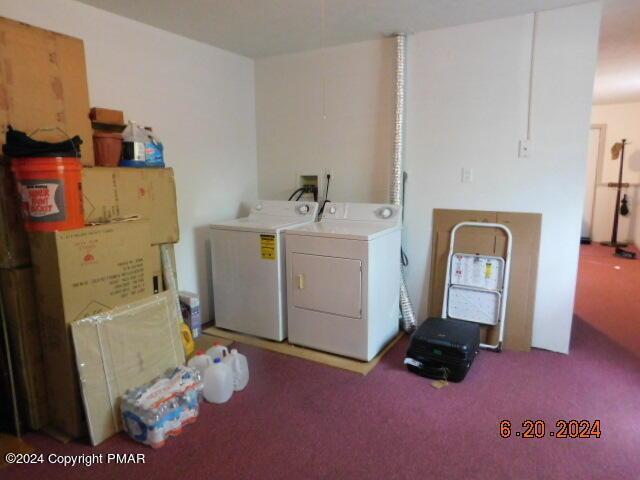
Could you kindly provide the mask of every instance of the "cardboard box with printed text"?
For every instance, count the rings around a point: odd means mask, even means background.
[[[52,232],[32,232],[30,238],[34,275],[38,301],[39,319],[45,362],[50,424],[55,430],[75,438],[86,432],[70,330],[70,324],[75,321],[151,295],[153,291],[149,221],[137,220],[81,228],[75,230]]]
[[[169,168],[134,168],[112,167],[83,168],[83,201],[86,223],[102,223],[133,216],[137,216],[150,221],[151,244],[178,243],[179,233],[175,184],[173,170]]]

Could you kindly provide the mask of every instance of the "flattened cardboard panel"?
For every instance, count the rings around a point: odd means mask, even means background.
[[[72,328],[77,364],[86,416],[92,444],[97,445],[122,429],[121,421],[120,398],[127,390],[144,384],[185,362],[179,324],[182,320],[175,303],[175,292],[168,291],[73,323]]]
[[[48,421],[48,412],[46,386],[44,372],[43,356],[36,307],[36,299],[31,268],[19,268],[21,269],[0,270],[0,281],[9,337],[12,353],[14,372],[16,380],[19,400],[19,406],[22,412],[21,419],[25,421],[30,429],[37,430],[45,426]]]
[[[64,133],[57,130],[41,131],[34,136],[39,140],[56,141],[64,140],[69,136],[79,135],[82,139],[82,164],[94,165],[91,123],[89,119],[89,101],[83,41],[78,39],[0,17],[0,127],[2,141],[8,125],[28,133],[41,129],[61,129]]]
[[[509,349],[523,351],[528,351],[531,345],[537,275],[542,218],[541,214],[498,212],[498,222],[503,224],[510,228],[514,238],[512,253],[510,298],[507,307],[507,318],[521,319],[521,321],[513,322],[507,322],[505,326],[505,337],[509,337]],[[500,237],[497,238],[496,255],[504,255],[506,247],[506,236],[500,231]]]
[[[429,316],[440,316],[442,312],[442,304],[447,256],[451,231],[456,224],[465,221],[476,221],[502,223],[510,228],[514,239],[512,255],[512,263],[505,329],[505,348],[511,350],[529,351],[531,344],[531,340],[542,215],[526,213],[441,210],[435,209],[434,214],[434,223],[429,310]],[[504,256],[506,247],[506,235],[499,229],[482,229],[464,228],[457,236],[455,252]],[[498,331],[497,327],[482,327],[483,342],[496,343]]]

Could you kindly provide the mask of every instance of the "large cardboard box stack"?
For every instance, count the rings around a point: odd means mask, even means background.
[[[45,359],[50,426],[61,433],[74,437],[82,436],[86,429],[81,401],[70,326],[71,322],[150,296],[153,292],[151,273],[151,252],[148,223],[145,219],[87,227],[69,231],[34,233],[30,234],[34,274],[39,306],[39,319]]]
[[[83,41],[0,17],[0,147],[9,126],[29,133],[41,129],[35,137],[40,140],[59,141],[76,134],[82,138],[83,187],[85,222],[92,225],[76,230],[27,234],[22,223],[19,201],[9,160],[0,156],[0,284],[9,318],[12,351],[26,426],[36,429],[46,426],[67,437],[79,437],[86,433],[85,416],[81,399],[70,324],[80,319],[146,298],[165,289],[160,252],[161,245],[178,243],[179,237],[174,176],[172,169],[144,169],[91,167],[94,163],[91,125]]]
[[[90,121],[88,117],[89,100],[83,41],[78,39],[0,17],[0,148],[4,142],[8,126],[29,133],[35,132],[34,137],[39,140],[59,141],[78,134],[83,140],[81,151],[83,165],[93,165],[94,161]],[[24,427],[35,429],[45,426],[48,420],[47,399],[39,323],[37,312],[38,299],[33,284],[29,243],[22,220],[19,200],[9,159],[0,155],[0,283],[8,326],[14,376],[17,383],[22,423]]]

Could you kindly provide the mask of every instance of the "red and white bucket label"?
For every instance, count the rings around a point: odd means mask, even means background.
[[[47,181],[39,180],[20,180],[18,186],[24,215],[29,221],[36,222],[53,222],[64,221],[66,217],[66,212],[64,202],[64,181],[52,179]]]

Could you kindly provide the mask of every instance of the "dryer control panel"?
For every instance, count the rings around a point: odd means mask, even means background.
[[[329,202],[325,206],[322,219],[357,221],[380,222],[387,222],[393,224],[400,224],[402,220],[401,217],[401,207],[389,204],[350,203],[335,203]]]

